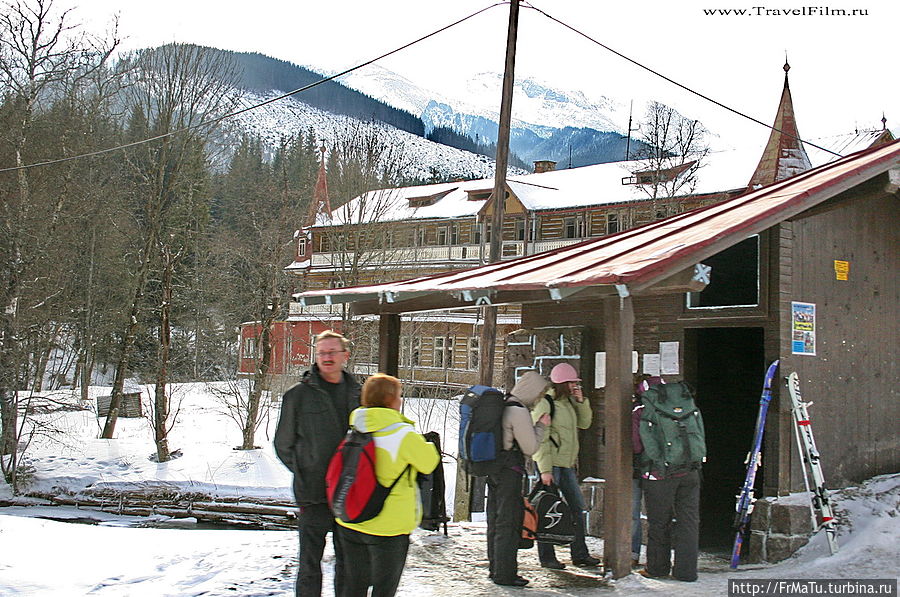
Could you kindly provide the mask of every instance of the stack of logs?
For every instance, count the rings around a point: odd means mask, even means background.
[[[297,508],[293,501],[260,496],[250,498],[234,496],[215,496],[200,492],[187,492],[170,486],[149,484],[145,486],[131,486],[126,489],[100,486],[85,489],[77,493],[29,493],[30,497],[45,499],[55,504],[122,515],[141,516],[164,516],[177,519],[193,518],[200,522],[237,526],[253,529],[280,530],[295,529]]]

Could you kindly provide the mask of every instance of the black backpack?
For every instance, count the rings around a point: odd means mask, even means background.
[[[691,391],[684,382],[653,385],[640,396],[644,406],[641,416],[640,427],[640,435],[644,450],[641,459],[643,472],[661,473],[665,475],[699,469],[706,458],[705,432],[701,414],[695,403]]]
[[[439,530],[442,523],[444,528],[444,534],[447,535],[447,523],[449,519],[446,513],[445,494],[445,481],[443,464],[441,460],[432,473],[426,474],[419,473],[417,480],[419,488],[419,493],[423,510],[423,517],[419,525],[423,529],[433,531]],[[440,435],[436,432],[432,431],[424,434],[425,439],[435,445],[440,455],[441,453]]]
[[[478,385],[470,387],[462,398],[460,404],[459,459],[467,473],[473,476],[486,476],[495,472],[502,466],[503,437],[502,420],[504,411],[507,406],[522,406],[515,402],[507,402],[505,394],[496,388],[482,385]]]
[[[537,483],[527,498],[533,506],[537,516],[537,528],[535,537],[538,542],[549,543],[557,545],[565,545],[573,542],[575,535],[575,521],[570,508],[555,485],[548,486],[541,483]]]

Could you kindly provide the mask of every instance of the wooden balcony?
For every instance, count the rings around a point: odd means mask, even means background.
[[[482,261],[482,248],[486,252],[487,248],[476,244],[467,245],[450,245],[375,249],[362,251],[356,254],[344,251],[313,253],[310,266],[315,269],[338,270],[356,267],[363,269],[381,267],[388,265],[399,267],[414,265],[481,265]],[[516,241],[504,241],[502,251],[502,259],[510,259],[567,246],[586,239],[557,239],[534,242]]]

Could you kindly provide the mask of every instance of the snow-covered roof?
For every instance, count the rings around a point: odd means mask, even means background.
[[[356,301],[359,313],[426,310],[462,306],[480,298],[475,292],[489,291],[500,297],[495,302],[522,302],[524,294],[549,291],[549,298],[560,301],[563,289],[571,294],[589,287],[628,285],[632,290],[646,288],[689,267],[747,237],[819,204],[851,185],[858,184],[900,165],[900,140],[887,145],[866,150],[749,193],[622,232],[522,258],[485,265],[474,269],[455,271],[409,280],[366,286],[306,291],[293,296],[305,305]]]
[[[634,173],[649,169],[646,161],[633,160],[594,165],[533,174],[507,176],[507,184],[526,209],[533,211],[574,208],[648,200],[648,195],[636,184],[623,184],[623,180],[632,177]],[[419,220],[459,218],[474,216],[483,208],[485,200],[471,200],[471,195],[477,191],[491,192],[494,184],[493,178],[371,191],[358,197],[332,212],[332,220],[320,215],[316,226],[327,226],[349,222]],[[754,163],[743,169],[737,167],[740,160],[728,159],[723,156],[714,157],[716,176],[710,176],[711,184],[702,180],[715,169],[711,166],[701,170],[695,192],[719,192],[744,186]],[[433,196],[441,196],[434,204],[412,207],[409,201]]]
[[[508,187],[528,211],[584,208],[601,205],[626,203],[647,200],[649,195],[638,184],[623,184],[623,180],[632,177],[635,173],[649,170],[648,161],[630,160],[531,174],[509,175],[507,181]],[[365,193],[333,211],[331,220],[320,214],[315,226],[381,221],[431,220],[473,217],[485,206],[485,200],[472,200],[474,194],[493,192],[494,178],[376,190]],[[710,151],[703,159],[696,174],[697,182],[693,190],[684,189],[684,194],[720,193],[745,188],[753,175],[764,149],[763,145],[750,145],[737,148]],[[812,168],[839,159],[837,154],[846,155],[869,147],[884,135],[885,130],[863,131],[814,140],[816,144],[835,153],[819,150],[807,144],[806,148]],[[797,173],[809,169],[809,164],[797,157]]]
[[[859,130],[849,133],[813,139],[812,140],[816,145],[832,151],[843,156],[871,147],[875,143],[892,141],[893,137],[888,129],[873,129],[871,130]],[[813,166],[818,166],[839,159],[836,155],[806,144],[806,151]]]

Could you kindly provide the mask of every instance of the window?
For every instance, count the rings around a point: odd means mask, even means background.
[[[564,238],[581,238],[585,236],[585,217],[582,213],[578,215],[564,218]]]
[[[525,225],[526,223],[524,219],[519,219],[514,222],[515,228],[515,236],[514,240],[521,241],[525,241]]]
[[[612,234],[616,233],[620,231],[620,225],[619,218],[618,214],[611,213],[607,215],[606,234]]]
[[[425,246],[426,235],[426,231],[424,227],[416,227],[414,233],[414,246]]]
[[[750,307],[759,305],[760,285],[760,240],[757,234],[711,257],[702,262],[712,268],[710,282],[702,292],[688,293],[688,308],[743,307]]]
[[[450,244],[454,246],[460,244],[460,235],[459,224],[454,223],[450,227]]]
[[[480,358],[479,343],[480,339],[477,335],[469,338],[468,347],[468,369],[473,370],[479,370]]]
[[[481,244],[481,225],[476,222],[473,227],[473,244]]]
[[[403,338],[403,348],[401,356],[401,361],[407,366],[418,367],[420,363],[421,338],[417,336]]]
[[[250,338],[245,338],[244,341],[243,358],[254,358],[255,356],[256,338],[252,337]]]
[[[492,230],[492,223],[490,222],[486,222],[485,225],[484,243],[489,243],[491,242]]]
[[[453,337],[434,337],[433,348],[433,359],[432,366],[439,368],[449,368],[453,366]]]
[[[448,244],[449,233],[448,226],[439,226],[437,229],[437,245],[443,246]]]
[[[385,237],[384,235],[385,243],[386,248],[393,248],[395,245],[395,239],[394,230],[390,229],[385,231]]]
[[[306,255],[307,241],[306,237],[302,237],[298,240],[298,244],[297,257],[303,257]]]

